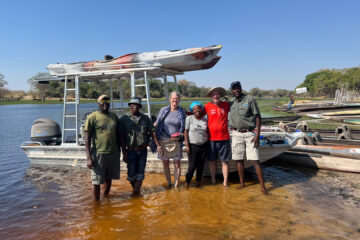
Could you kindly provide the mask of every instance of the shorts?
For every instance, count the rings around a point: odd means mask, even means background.
[[[93,185],[97,185],[104,184],[105,180],[112,179],[120,179],[120,154],[117,150],[117,152],[108,154],[94,153],[93,155],[94,165],[94,169],[92,169],[91,174],[92,183]]]
[[[144,148],[144,149],[136,151],[132,150],[128,150],[127,154],[128,158],[129,161],[127,165],[128,171],[128,175],[127,180],[131,182],[133,182],[136,180],[144,180],[144,173],[146,165],[147,157],[147,148]]]
[[[259,149],[254,147],[254,142],[251,142],[255,135],[255,133],[251,132],[241,133],[236,131],[232,131],[232,152],[233,160],[245,160],[243,159],[252,160],[259,160]]]
[[[231,160],[231,149],[230,140],[223,140],[221,141],[210,141],[209,147],[208,160],[211,161],[216,161],[218,158],[218,156],[220,160],[226,162]]]

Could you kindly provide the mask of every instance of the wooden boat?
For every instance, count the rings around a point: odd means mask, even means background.
[[[287,163],[308,167],[331,170],[360,173],[360,146],[352,145],[345,145],[337,144],[333,143],[334,144],[308,145],[301,145],[299,144],[295,146],[281,155],[280,159]]]
[[[214,45],[214,46],[198,48],[194,48],[179,50],[173,50],[167,51],[167,50],[151,52],[136,53],[132,53],[108,60],[102,60],[64,64],[60,63],[56,64],[50,64],[47,68],[51,75],[55,75],[74,74],[84,72],[91,72],[111,70],[134,68],[140,69],[146,67],[158,67],[175,71],[181,72],[199,70],[211,68],[222,58],[216,54],[221,50],[222,46],[220,45]]]
[[[293,116],[286,116],[270,117],[262,118],[261,121],[262,125],[264,125],[278,123],[281,121],[284,122],[288,122],[295,121],[300,118],[302,117],[300,116],[296,116],[297,115]]]

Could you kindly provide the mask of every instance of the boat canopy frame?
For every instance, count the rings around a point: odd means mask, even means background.
[[[79,115],[78,106],[80,103],[80,95],[79,88],[80,82],[105,81],[109,81],[110,89],[111,109],[115,111],[115,102],[120,102],[122,115],[124,114],[124,108],[122,80],[130,79],[131,97],[136,97],[136,87],[145,87],[146,98],[142,98],[142,101],[146,102],[148,111],[146,114],[151,118],[150,94],[149,83],[149,78],[163,78],[164,86],[165,99],[169,99],[168,82],[168,76],[172,76],[174,80],[175,90],[178,91],[177,79],[176,75],[182,75],[185,73],[169,69],[165,69],[160,67],[142,67],[140,68],[128,68],[109,70],[88,71],[46,76],[41,74],[33,80],[42,83],[48,83],[51,81],[64,81],[63,119],[62,132],[62,141],[61,145],[70,145],[68,146],[80,145],[79,128]],[[117,80],[119,84],[119,90],[118,88],[120,98],[118,101],[114,101],[113,94],[116,90],[113,89],[113,80]],[[67,132],[75,132],[75,142],[67,142],[65,136]],[[67,114],[67,110],[70,105],[75,105],[75,114],[69,115]],[[73,119],[73,123],[75,123],[75,128],[67,128],[67,119]],[[75,101],[68,101],[68,92],[74,92],[75,97]],[[144,84],[136,84],[136,80],[142,78],[144,79]],[[68,82],[70,82],[74,80],[74,88],[68,88]]]

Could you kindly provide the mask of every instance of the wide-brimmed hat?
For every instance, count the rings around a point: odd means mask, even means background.
[[[220,87],[214,87],[210,89],[207,95],[207,97],[211,97],[213,92],[214,91],[218,91],[220,93],[221,97],[224,97],[226,94],[226,90],[224,88]]]
[[[129,102],[128,105],[129,107],[131,103],[132,104],[136,104],[140,106],[141,107],[142,107],[141,100],[141,98],[139,97],[132,97]]]
[[[110,99],[109,96],[108,96],[104,94],[98,97],[98,102],[106,98],[109,100]]]

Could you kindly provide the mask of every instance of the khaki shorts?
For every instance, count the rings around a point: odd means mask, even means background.
[[[106,179],[120,179],[120,161],[119,152],[114,152],[116,153],[107,154],[103,154],[99,153],[93,154],[94,165],[94,169],[91,172],[92,185],[97,185],[104,184]]]
[[[245,160],[243,159],[250,160],[259,160],[259,149],[254,147],[254,142],[251,142],[255,135],[255,133],[251,132],[241,133],[236,131],[232,131],[232,145],[231,143],[232,151],[232,159],[235,160]]]

